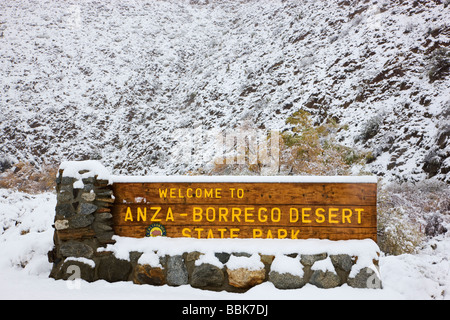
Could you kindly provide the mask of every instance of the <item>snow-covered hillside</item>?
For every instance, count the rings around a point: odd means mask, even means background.
[[[184,0],[150,1],[140,0],[86,1],[2,0],[0,7],[0,157],[14,162],[59,163],[64,160],[99,159],[117,174],[166,174],[183,173],[203,167],[205,163],[178,158],[180,151],[175,130],[200,128],[206,132],[214,129],[235,130],[250,122],[254,128],[288,130],[285,119],[300,108],[311,112],[317,124],[332,118],[344,126],[337,138],[342,143],[371,151],[374,159],[368,168],[378,175],[413,180],[434,176],[448,181],[450,177],[449,143],[450,83],[448,75],[450,34],[448,1],[394,0],[272,1]],[[207,140],[195,152],[202,155],[212,146]]]

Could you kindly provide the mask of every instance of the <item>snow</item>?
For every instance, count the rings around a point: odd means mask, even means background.
[[[204,254],[201,254],[199,258],[195,261],[195,265],[198,266],[204,263],[213,265],[221,269],[224,266],[219,260],[213,253],[208,253]]]
[[[406,254],[398,256],[382,256],[378,259],[383,289],[355,289],[346,285],[332,289],[321,289],[308,284],[301,289],[289,290],[277,290],[270,282],[259,285],[242,294],[225,292],[214,292],[197,289],[185,285],[181,287],[134,285],[130,282],[108,283],[104,281],[98,281],[91,283],[81,280],[79,287],[72,285],[69,281],[55,280],[48,277],[52,266],[47,259],[47,252],[52,249],[54,209],[57,197],[51,193],[32,195],[8,190],[0,189],[0,286],[0,299],[135,299],[168,300],[253,300],[344,299],[355,300],[374,299],[379,300],[398,299],[450,299],[450,237],[448,233],[432,240],[416,255]],[[288,271],[299,261],[280,255],[293,249],[289,241],[270,241],[270,247],[248,246],[248,250],[271,252],[278,250],[273,266],[280,271]],[[117,238],[128,249],[122,251],[115,247],[116,254],[122,254],[124,259],[128,259],[128,251],[133,244],[136,250],[144,250],[148,244],[156,245],[172,241],[162,238],[153,238],[155,242],[135,241],[140,239]],[[197,248],[201,242],[196,239],[174,239],[173,245],[163,249],[168,253]],[[217,242],[208,241],[208,245],[201,245],[206,254],[199,258],[212,262],[212,255],[207,254],[217,249]],[[240,253],[245,239],[232,239],[225,249]],[[158,266],[157,254],[149,249],[141,256],[141,260]],[[377,247],[373,241],[366,241],[356,250],[350,245],[345,249],[359,251],[365,248],[371,250]],[[304,252],[315,252],[320,242],[311,241],[312,246],[300,245]],[[326,244],[328,252],[333,252],[339,248],[331,242]]]
[[[353,256],[366,257],[366,259],[377,259],[379,250],[378,246],[373,240],[369,239],[359,240],[333,241],[325,239],[304,239],[300,240],[288,239],[207,239],[185,238],[153,237],[135,238],[113,236],[114,244],[109,244],[104,248],[99,248],[99,251],[108,251],[113,252],[119,259],[129,260],[129,252],[134,251],[145,252],[153,252],[158,251],[158,255],[162,256],[167,255],[180,255],[186,252],[193,252],[198,251],[204,253],[218,252],[219,247],[221,252],[231,253],[236,252],[244,252],[252,255],[260,253],[270,255],[299,253],[302,254],[313,254],[328,253],[329,255],[338,254],[347,254]]]
[[[275,271],[281,274],[286,273],[292,274],[292,275],[296,276],[303,277],[304,272],[303,271],[303,267],[300,262],[300,256],[295,257],[295,258],[284,255],[277,255],[273,261],[271,265],[271,271]]]
[[[147,264],[154,268],[159,267],[161,268],[162,267],[160,263],[159,257],[156,253],[149,251],[151,252],[146,252],[142,254],[138,260],[138,263],[141,264]]]
[[[195,5],[183,0],[157,1],[88,1],[71,5],[55,0],[2,0],[0,4],[0,134],[1,156],[14,162],[59,163],[64,160],[101,159],[110,165],[116,174],[146,175],[187,173],[206,168],[216,141],[200,138],[192,149],[192,157],[182,157],[180,150],[185,147],[177,137],[177,129],[193,136],[197,127],[203,134],[214,130],[233,133],[248,124],[256,128],[287,130],[286,118],[301,108],[313,113],[315,122],[335,118],[348,127],[338,132],[337,140],[352,148],[365,122],[374,116],[384,114],[383,123],[375,138],[357,146],[375,152],[391,136],[393,143],[385,147],[368,169],[387,178],[418,180],[425,176],[422,166],[429,148],[435,146],[435,133],[449,100],[449,78],[430,83],[427,76],[430,48],[449,42],[445,31],[434,38],[428,31],[449,22],[449,11],[442,1],[371,1],[346,5],[342,2],[260,0],[256,1],[209,1],[209,5]],[[381,81],[374,81],[379,74],[386,75]],[[390,163],[396,164],[393,170],[385,170]],[[366,7],[360,14],[351,14]],[[402,157],[395,157],[402,150]]]
[[[315,262],[311,268],[311,270],[319,270],[325,272],[329,271],[335,273],[335,269],[334,268],[330,257],[325,258],[325,259]]]
[[[90,160],[85,161],[71,161],[63,162],[58,169],[63,170],[63,177],[72,177],[77,180],[74,184],[74,188],[82,188],[82,179],[98,175],[98,179],[108,180],[110,184],[117,183],[211,183],[302,183],[377,183],[377,176],[280,176],[228,176],[224,175],[218,176],[191,176],[183,175],[161,176],[119,176],[110,174],[110,172],[100,161]],[[137,198],[134,200],[138,203],[146,200],[143,198]],[[88,171],[80,175],[80,172]]]
[[[59,170],[63,170],[63,177],[68,177],[75,178],[76,181],[73,183],[74,188],[82,189],[84,186],[82,179],[93,177],[97,176],[98,179],[109,180],[110,176],[109,172],[99,161],[91,160],[84,161],[65,161],[60,164]],[[83,171],[85,173],[79,173]]]
[[[243,256],[239,256],[231,255],[228,262],[226,264],[227,268],[231,270],[241,269],[242,268],[247,269],[251,271],[254,271],[264,269],[264,265],[261,261],[260,257],[256,252],[249,257]],[[243,250],[246,247],[242,247]]]
[[[110,179],[114,183],[146,183],[150,182],[155,183],[212,183],[210,182],[225,183],[377,183],[377,176],[176,176],[123,176],[116,176],[112,175]]]

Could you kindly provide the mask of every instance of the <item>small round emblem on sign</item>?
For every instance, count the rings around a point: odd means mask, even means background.
[[[166,236],[166,230],[164,226],[158,223],[155,223],[151,225],[146,229],[146,233],[145,236],[147,237]]]

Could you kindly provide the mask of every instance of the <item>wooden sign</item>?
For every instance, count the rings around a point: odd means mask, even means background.
[[[168,177],[166,180],[159,178],[154,182],[114,182],[113,189],[115,200],[112,210],[114,231],[118,236],[136,237],[155,236],[207,238],[284,238],[299,239],[314,238],[336,240],[361,239],[369,238],[376,241],[377,227],[376,200],[376,181],[371,177],[360,177],[333,178],[331,182],[325,182],[327,178],[318,179],[295,177],[280,179],[284,182],[274,182],[273,178],[245,179],[241,182],[231,179],[220,182],[213,182],[214,177],[189,177],[176,179]],[[298,180],[303,182],[292,182]]]

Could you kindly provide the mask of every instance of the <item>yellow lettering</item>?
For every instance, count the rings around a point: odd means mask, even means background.
[[[352,211],[353,210],[345,208],[343,209],[342,210],[342,222],[344,225],[345,221],[346,219],[348,224],[349,223],[350,225],[351,221]]]
[[[337,212],[340,210],[337,208],[329,208],[328,218],[330,224],[331,223],[333,224],[340,223],[336,220],[332,220],[335,219],[337,217],[337,213],[333,213],[333,212]]]
[[[144,213],[140,207],[138,207],[137,210],[137,221],[141,221],[141,220],[145,222],[147,220],[146,218],[147,212],[147,208],[144,208]]]
[[[205,198],[212,198],[213,196],[213,189],[209,189],[209,192],[208,189],[205,189]]]
[[[295,233],[294,230],[291,230],[291,239],[298,239],[298,234],[300,230],[297,230]]]
[[[194,207],[193,210],[193,220],[194,222],[198,222],[202,221],[202,209],[199,207]]]
[[[202,196],[202,189],[198,188],[195,190],[195,194],[196,198],[201,198]]]
[[[215,198],[221,198],[221,190],[223,189],[219,188],[216,188],[215,191]]]
[[[209,229],[207,237],[209,239],[214,238],[213,232],[212,229]]]
[[[167,189],[159,189],[159,194],[160,198],[167,198]]]
[[[198,239],[202,238],[201,237],[201,232],[205,229],[201,228],[194,228],[195,232],[196,230],[198,234]]]
[[[361,208],[358,208],[354,210],[357,212],[358,216],[358,224],[361,224],[361,213],[365,210]]]
[[[127,210],[124,221],[133,221],[133,219],[131,209],[130,207],[127,207]]]
[[[215,220],[215,208],[211,207],[208,207],[206,210],[206,217],[207,221],[212,222],[216,221]],[[210,216],[210,212],[212,212],[211,218]]]
[[[228,222],[227,215],[228,217],[228,208],[220,207],[219,210],[219,221],[223,221]]]
[[[231,198],[234,198],[234,194],[235,188],[231,188],[229,189],[231,193]]]
[[[175,194],[175,190],[177,189],[174,188],[170,188],[170,198],[176,198]]]
[[[178,189],[178,197],[180,198],[184,198],[184,197],[181,192],[181,189]]]
[[[186,196],[187,198],[191,198],[193,197],[192,193],[193,195],[193,189],[191,188],[187,188],[186,192]]]
[[[228,230],[224,229],[218,229],[218,230],[220,233],[220,238],[224,238],[224,233]]]
[[[304,212],[306,211],[310,211],[313,209],[309,208],[302,208],[302,223],[311,223],[312,221],[306,218],[309,218],[311,214],[310,213],[308,214]]]
[[[254,208],[252,207],[248,208],[248,207],[244,209],[245,213],[245,222],[254,222],[253,216],[253,212]],[[253,211],[251,212],[248,211]]]
[[[267,209],[263,207],[261,208],[259,208],[258,213],[258,220],[261,222],[267,222],[268,219],[267,214]],[[262,215],[263,210],[265,213],[265,215]]]
[[[273,239],[273,236],[271,230],[269,229],[267,233],[267,234],[266,238],[269,239]]]
[[[238,234],[240,230],[241,229],[235,228],[230,228],[230,238],[236,238],[240,235]]]
[[[317,208],[315,211],[315,215],[319,218],[316,218],[316,222],[319,223],[323,223],[325,220],[325,215],[323,214],[325,211],[325,209],[321,208]],[[321,213],[318,212],[323,212]]]
[[[185,228],[183,229],[182,230],[182,236],[185,237],[189,237],[190,239],[191,235],[191,230],[189,228]]]
[[[237,189],[237,197],[239,198],[243,198],[244,194],[244,190],[242,189]]]
[[[272,207],[271,214],[271,220],[274,222],[279,222],[281,219],[281,210],[279,208],[275,207],[273,209]],[[274,213],[276,213],[278,215],[276,219]]]
[[[282,239],[286,238],[287,234],[287,231],[284,229],[278,229],[278,239]]]
[[[152,217],[151,221],[161,221],[161,219],[157,219],[156,217],[159,213],[161,209],[161,207],[151,207],[151,210],[156,210],[153,216]]]
[[[253,238],[261,238],[262,234],[262,230],[260,229],[253,229]]]
[[[171,207],[169,207],[167,213],[166,217],[166,221],[170,221],[169,220],[173,222],[174,220],[173,213]]]
[[[240,216],[242,212],[243,211],[239,208],[232,208],[232,221],[233,223],[236,219],[237,222],[241,222],[240,217]]]
[[[297,222],[299,217],[298,218],[299,213],[297,209],[295,208],[290,208],[290,222],[293,223]],[[295,219],[293,213],[295,212]]]

